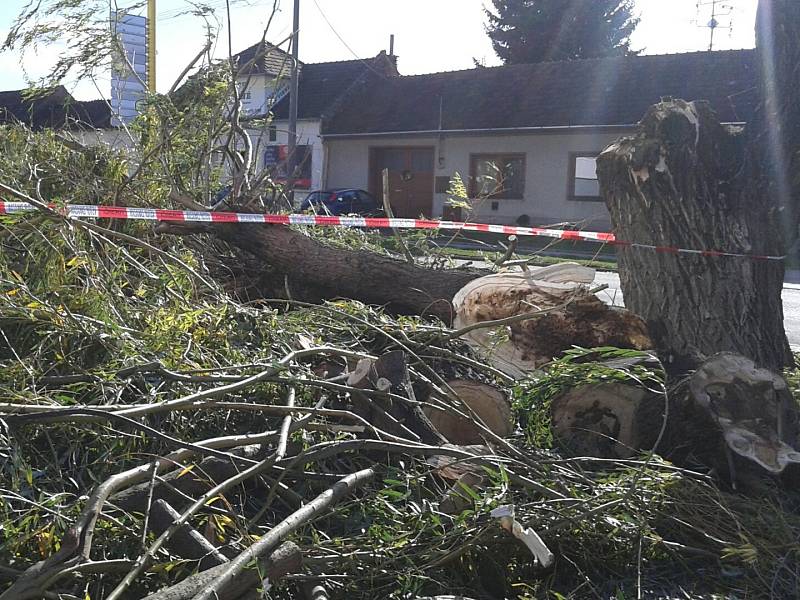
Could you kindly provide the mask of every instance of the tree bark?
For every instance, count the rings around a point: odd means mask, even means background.
[[[800,85],[800,4],[794,0],[762,0],[759,8],[758,39],[762,70],[761,98],[756,116],[745,129],[723,126],[706,103],[667,100],[651,108],[638,126],[638,132],[608,147],[598,159],[598,176],[618,239],[639,244],[762,255],[782,255],[795,236],[799,185],[797,151],[800,146],[800,105],[795,92]],[[622,245],[618,252],[621,284],[627,307],[645,319],[658,348],[673,366],[690,367],[719,351],[736,351],[767,367],[779,370],[793,360],[784,332],[781,294],[784,272],[783,261],[667,253]]]
[[[316,289],[322,298],[353,298],[370,304],[387,305],[390,309],[403,313],[436,316],[449,323],[453,315],[451,301],[456,292],[473,279],[486,273],[475,269],[436,270],[422,267],[369,251],[330,247],[302,233],[283,226],[273,226],[238,224],[234,226],[218,226],[213,230],[219,237],[256,256],[287,277],[289,290],[295,284]]]

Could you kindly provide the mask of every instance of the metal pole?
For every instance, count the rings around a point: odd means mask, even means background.
[[[297,162],[297,130],[299,78],[299,22],[300,0],[294,0],[293,32],[292,45],[292,64],[290,88],[290,109],[288,133],[287,184],[287,193],[289,201],[294,205],[294,195],[295,173]]]
[[[149,93],[156,93],[156,0],[148,0],[148,82]]]
[[[716,7],[717,3],[716,0],[712,0],[712,12],[711,19],[709,23],[711,30],[710,36],[709,51],[713,51],[714,36],[715,30],[717,26],[716,17]]]

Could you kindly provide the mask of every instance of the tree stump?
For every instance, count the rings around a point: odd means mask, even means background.
[[[632,244],[766,256],[782,256],[797,238],[800,203],[800,106],[798,91],[800,84],[800,4],[795,0],[760,0],[756,24],[756,46],[760,85],[753,89],[743,89],[741,94],[752,94],[757,106],[745,128],[723,125],[707,103],[668,99],[650,108],[638,126],[637,133],[613,143],[599,156],[597,173],[617,238],[630,244],[620,246],[618,254],[620,278],[627,306],[645,319],[659,351],[674,371],[687,371],[718,351],[732,351],[748,357],[760,365],[777,371],[794,362],[784,331],[781,294],[784,274],[784,261],[695,253],[656,252]]]

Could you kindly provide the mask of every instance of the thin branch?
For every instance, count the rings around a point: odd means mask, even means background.
[[[343,498],[351,494],[355,489],[375,477],[375,470],[371,467],[346,476],[316,498],[289,516],[263,536],[254,544],[226,565],[213,584],[197,595],[193,600],[213,600],[222,596],[226,587],[232,583],[252,561],[267,555],[279,545],[286,537],[290,535],[300,527],[335,504]]]
[[[156,552],[192,517],[212,499],[239,484],[268,470],[280,460],[278,450],[262,461],[254,465],[221,483],[214,486],[199,498],[187,509],[181,515],[170,528],[157,538],[137,560],[135,566],[114,589],[108,596],[106,600],[118,600],[124,595],[131,584],[147,567],[154,557]]]

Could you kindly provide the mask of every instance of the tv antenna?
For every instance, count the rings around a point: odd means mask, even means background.
[[[698,16],[698,26],[710,29],[709,51],[713,51],[715,33],[717,29],[723,29],[732,30],[733,26],[733,21],[732,17],[735,7],[731,1],[719,0],[698,0],[696,4]],[[699,24],[699,14],[705,7],[710,7],[711,12],[710,19],[705,23]]]

